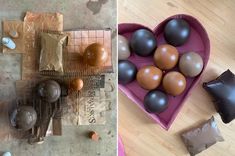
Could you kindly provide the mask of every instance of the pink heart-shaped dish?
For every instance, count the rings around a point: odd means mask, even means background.
[[[186,78],[187,82],[185,91],[180,95],[175,97],[168,95],[169,99],[169,104],[167,109],[163,112],[159,114],[151,114],[145,111],[144,107],[143,102],[144,97],[148,91],[143,89],[137,84],[136,80],[124,86],[124,85],[119,84],[119,89],[130,99],[136,104],[150,117],[156,122],[160,124],[164,129],[168,130],[176,117],[178,113],[184,102],[188,96],[199,80],[208,62],[209,57],[210,53],[210,42],[206,31],[202,25],[198,20],[191,16],[182,14],[178,14],[180,15],[175,15],[168,18],[159,24],[152,32],[154,33],[157,40],[157,44],[160,45],[166,43],[163,35],[164,27],[169,20],[176,18],[181,18],[187,21],[191,28],[191,33],[189,38],[187,42],[183,45],[179,47],[176,47],[181,55],[186,52],[193,51],[198,53],[202,58],[204,63],[204,67],[202,73],[196,77],[192,78]],[[147,29],[151,31],[150,29],[144,26],[139,24],[128,23],[118,24],[118,34],[125,36],[129,40],[133,32],[137,30],[142,28]],[[138,69],[143,66],[148,65],[153,65],[153,56],[146,57],[142,57],[138,56],[132,52],[131,56],[127,59],[136,65]],[[179,71],[178,66],[175,68],[171,70]],[[162,90],[161,86],[156,89]]]
[[[124,148],[120,135],[118,138],[118,156],[125,156]]]

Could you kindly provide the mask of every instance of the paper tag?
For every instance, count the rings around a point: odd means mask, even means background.
[[[84,92],[79,101],[79,120],[78,124],[81,125],[88,125],[101,124],[105,124],[106,121],[105,116],[105,94],[104,89],[94,89],[92,90],[88,90],[85,92]]]

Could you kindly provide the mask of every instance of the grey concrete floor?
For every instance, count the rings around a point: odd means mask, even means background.
[[[63,136],[57,137],[53,136],[47,138],[45,142],[41,145],[30,145],[24,140],[17,140],[5,142],[0,141],[0,152],[8,151],[12,152],[13,156],[88,156],[116,156],[116,141],[117,137],[116,124],[117,117],[116,108],[116,90],[110,95],[112,100],[111,110],[107,111],[107,122],[105,125],[91,126],[63,126]],[[64,30],[77,29],[75,28],[91,29],[110,28],[113,30],[112,39],[113,58],[114,66],[114,72],[116,72],[116,21],[117,17],[116,0],[41,0],[0,0],[0,20],[9,19],[23,19],[24,14],[26,11],[47,12],[61,12],[64,16]],[[0,54],[0,100],[3,101],[10,102],[15,96],[14,81],[20,79],[20,68],[21,54]],[[93,142],[87,138],[87,133],[90,130],[96,130],[100,135],[102,139],[98,142]],[[115,85],[116,76],[115,74],[111,74],[111,76]],[[2,31],[0,25],[0,32]]]

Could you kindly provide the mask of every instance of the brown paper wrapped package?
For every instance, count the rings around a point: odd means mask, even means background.
[[[57,34],[45,33],[41,33],[41,49],[40,56],[39,71],[54,71],[63,72],[63,44],[66,40],[67,36],[63,34]]]

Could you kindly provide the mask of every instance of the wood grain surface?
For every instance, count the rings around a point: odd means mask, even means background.
[[[156,25],[171,15],[184,13],[196,17],[204,26],[208,32],[211,43],[211,54],[207,68],[203,75],[201,80],[197,86],[192,92],[191,96],[186,101],[182,109],[168,132],[166,131],[156,124],[149,118],[131,101],[119,90],[119,133],[122,138],[127,156],[184,156],[189,155],[180,137],[181,133],[186,130],[209,118],[214,115],[225,141],[216,144],[198,155],[201,156],[235,156],[235,120],[228,124],[223,124],[220,117],[216,112],[210,96],[202,89],[202,82],[211,80],[227,69],[231,70],[235,73],[235,0],[169,0],[119,0],[118,3],[119,8],[118,9],[119,23],[140,23],[153,29]]]

